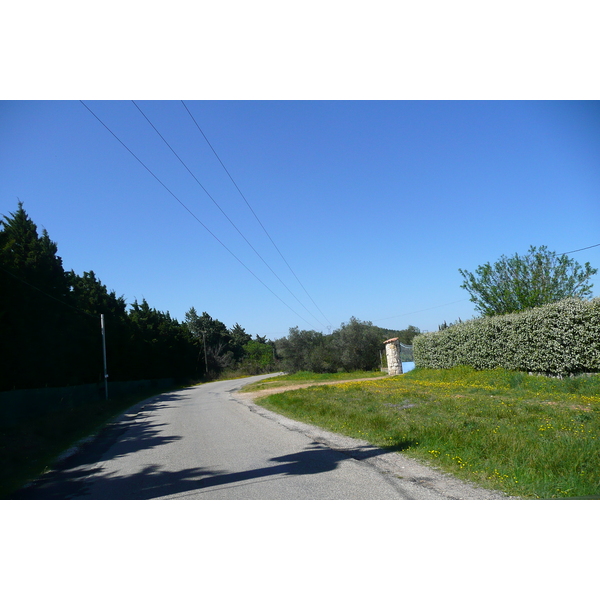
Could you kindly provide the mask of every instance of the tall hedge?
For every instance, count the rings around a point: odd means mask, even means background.
[[[444,369],[459,365],[469,365],[476,369],[503,368],[559,376],[600,371],[600,296],[589,301],[573,298],[518,313],[476,319],[455,325],[441,331],[423,334],[413,339],[415,367]]]

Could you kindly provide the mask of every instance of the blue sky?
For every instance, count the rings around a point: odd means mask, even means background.
[[[182,321],[191,305],[232,326],[237,322],[250,333],[277,339],[294,326],[327,332],[354,316],[384,327],[435,330],[441,322],[473,317],[473,306],[461,285],[460,268],[471,270],[504,254],[525,253],[530,245],[544,245],[560,253],[600,244],[600,106],[599,102],[514,101],[189,101],[187,106],[246,199],[242,198],[180,101],[139,101],[138,105],[210,195],[203,190],[131,101],[86,101],[87,105],[178,198],[174,198],[79,101],[4,101],[0,103],[0,214],[14,212],[19,198],[30,216],[58,245],[65,269],[81,273],[92,269],[106,286],[129,301],[146,299],[150,305]],[[600,246],[571,255],[580,262],[600,266]],[[292,273],[248,207],[249,203],[291,268]],[[256,253],[223,215],[216,202],[252,245]],[[219,242],[179,203],[178,199],[212,232]],[[598,275],[594,278],[596,296],[600,293]]]
[[[129,101],[88,104],[215,234],[303,318],[283,305],[196,222],[76,100],[205,99],[187,104],[245,196],[326,318],[311,305],[182,107],[176,102],[140,102],[142,109],[270,265],[325,327],[337,327],[352,316],[391,328],[418,327],[434,331],[441,322],[468,318],[474,313],[457,272],[542,243],[561,253],[599,243],[600,116],[597,102],[465,102],[461,100],[595,100],[600,98],[596,59],[600,51],[595,5],[586,0],[551,4],[528,0],[498,3],[455,1],[341,3],[328,0],[298,4],[267,1],[202,3],[195,6],[175,0],[168,5],[109,0],[100,6],[82,3],[10,3],[4,6],[0,47],[3,56],[0,110],[0,215],[15,211],[19,197],[37,225],[47,228],[67,269],[94,270],[104,283],[131,302],[136,298],[181,320],[192,305],[231,326],[238,321],[248,332],[276,338],[292,327],[320,328],[253,253]],[[528,572],[532,562],[557,589],[551,544],[540,534],[549,520],[560,523],[560,504],[538,504],[523,517],[514,511],[530,505],[410,505],[420,518],[398,524],[396,504],[335,504],[333,518],[323,520],[323,505],[295,505],[295,523],[329,539],[346,541],[349,520],[361,523],[369,544],[398,535],[418,549],[435,539],[437,547],[476,561],[471,549],[485,547],[480,572],[486,575],[495,550],[500,560],[522,535]],[[256,550],[256,523],[266,548],[285,547],[284,559],[274,566],[285,576],[310,550],[289,527],[272,532],[273,505],[252,505],[247,515],[244,503],[235,505],[232,531],[243,549]],[[232,551],[222,525],[232,523],[232,506],[216,503],[201,510],[186,504],[193,522],[201,523],[204,546]],[[56,505],[28,508],[13,541],[21,543],[24,522],[39,536],[40,527],[59,522],[61,540],[73,521],[73,506],[57,520]],[[120,512],[94,509],[93,524],[100,523],[102,559],[110,550]],[[491,544],[476,515],[484,509],[505,534]],[[569,511],[566,531],[588,531],[592,516],[579,506],[580,528]],[[581,579],[581,556],[559,583],[566,590]],[[187,556],[171,553],[176,576],[165,579],[171,593]],[[600,267],[599,247],[571,255]],[[450,561],[441,580],[445,586],[463,566]],[[45,551],[39,565],[52,579],[57,571]],[[133,552],[145,567],[149,543]],[[417,560],[410,565],[413,573],[426,568]],[[365,586],[374,587],[367,564]],[[211,562],[212,571],[221,575],[219,561]],[[147,516],[157,522],[157,504]],[[543,540],[532,554],[531,539]],[[373,565],[381,573],[381,555]]]

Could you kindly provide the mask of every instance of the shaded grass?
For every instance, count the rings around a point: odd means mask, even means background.
[[[0,498],[6,498],[31,480],[45,473],[61,454],[70,448],[81,439],[96,433],[109,421],[139,402],[152,396],[179,388],[165,387],[125,395],[115,400],[103,401],[96,401],[60,412],[51,413],[42,417],[33,418],[27,423],[14,427],[0,427]]]
[[[600,495],[600,376],[564,380],[533,376],[504,370],[478,371],[463,367],[447,370],[415,370],[400,376],[365,382],[350,382],[285,392],[256,401],[261,405],[295,419],[307,422],[384,447],[405,445],[404,454],[420,459],[471,482],[517,496],[532,498],[568,498]]]

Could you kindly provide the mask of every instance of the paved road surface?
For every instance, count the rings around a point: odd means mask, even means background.
[[[58,464],[55,469],[16,495],[16,499],[179,499],[183,500],[264,499],[503,499],[501,494],[474,488],[427,468],[397,453],[386,452],[360,441],[334,434],[281,417],[254,405],[249,396],[236,392],[244,385],[266,375],[240,380],[215,382],[157,396],[139,403],[110,425],[94,440]]]

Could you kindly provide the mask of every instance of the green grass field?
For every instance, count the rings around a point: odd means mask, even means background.
[[[312,387],[280,393],[257,400],[258,404],[295,419],[312,423],[330,430],[365,440],[382,447],[403,448],[402,452],[476,484],[526,498],[551,498],[600,497],[600,376],[559,379],[549,378],[502,370],[476,371],[465,366],[448,370],[415,370],[401,376]],[[295,381],[286,377],[262,385],[289,385],[312,380],[316,383],[331,381],[331,376],[312,377],[305,372]],[[344,379],[359,378],[338,373]]]

